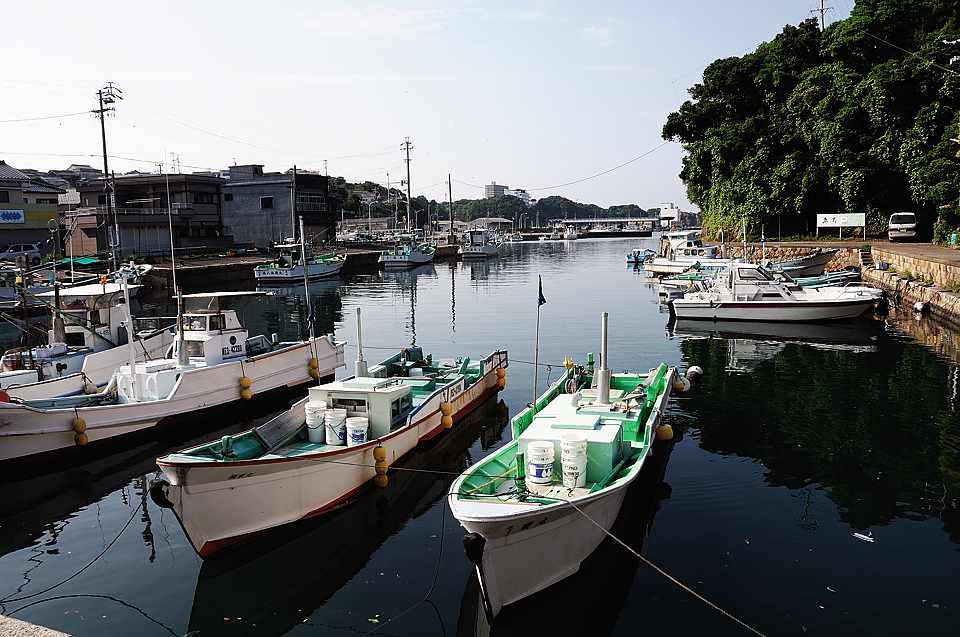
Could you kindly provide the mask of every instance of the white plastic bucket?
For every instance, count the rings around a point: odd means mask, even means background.
[[[336,446],[342,446],[346,444],[346,409],[327,409],[325,412],[325,441],[327,445]]]
[[[314,401],[306,403],[305,410],[305,419],[307,427],[308,438],[310,442],[323,444],[325,441],[325,417],[326,403],[323,401]]]
[[[346,438],[347,446],[355,446],[363,444],[367,441],[368,421],[367,417],[348,417],[346,420]]]
[[[576,456],[563,456],[561,460],[562,482],[564,487],[584,487],[586,480],[586,473],[587,459],[586,455],[580,455]]]
[[[561,458],[582,456],[586,458],[587,452],[587,437],[581,434],[566,434],[561,437],[560,447],[561,445]]]
[[[527,481],[533,484],[548,485],[551,483],[553,475],[554,459],[554,447],[552,442],[546,441],[533,441],[528,443],[526,451],[527,477]]]

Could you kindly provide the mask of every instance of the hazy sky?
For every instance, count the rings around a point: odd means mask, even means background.
[[[528,190],[535,199],[555,194],[604,207],[633,202],[647,209],[668,201],[690,210],[680,179],[682,148],[660,139],[664,119],[688,97],[686,89],[701,80],[704,66],[719,58],[742,55],[809,17],[821,0],[447,1],[282,0],[278,2],[106,0],[92,4],[55,0],[36,5],[17,1],[3,8],[5,62],[0,73],[0,158],[16,168],[61,169],[75,162],[103,168],[96,91],[110,80],[124,92],[105,128],[111,171],[154,171],[176,154],[179,171],[222,170],[232,164],[264,164],[267,171],[297,169],[324,171],[354,181],[396,182],[407,177],[401,144],[410,137],[412,194],[445,201],[447,173],[452,175],[453,199],[483,197],[482,185],[491,182]],[[854,0],[825,0],[828,22],[848,17]]]

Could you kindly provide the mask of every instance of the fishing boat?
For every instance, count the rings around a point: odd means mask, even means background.
[[[127,348],[121,346],[130,338],[134,338],[135,360],[139,362],[163,358],[174,341],[173,329],[160,327],[141,333],[130,334],[122,288],[119,283],[110,282],[71,287],[38,295],[37,299],[48,305],[57,314],[43,344],[7,350],[0,359],[0,386],[15,398],[26,399],[46,398],[94,392],[108,383],[115,370],[129,359]]]
[[[827,265],[839,251],[839,249],[832,249],[824,250],[817,248],[809,253],[794,259],[787,259],[771,262],[764,262],[763,264],[766,270],[772,273],[777,272],[784,272],[794,278],[819,276],[823,274]]]
[[[496,239],[491,231],[483,229],[470,229],[467,234],[467,240],[460,248],[461,257],[465,259],[474,258],[487,258],[495,256],[499,254],[500,244]]]
[[[339,273],[346,261],[346,255],[333,253],[323,254],[316,254],[299,243],[287,242],[277,246],[274,261],[268,264],[258,265],[254,270],[254,275],[258,284],[301,284],[305,276],[304,269],[306,266],[306,277],[310,280],[316,280],[335,276]]]
[[[411,235],[406,237],[396,237],[393,248],[382,252],[379,258],[379,263],[386,268],[399,268],[412,267],[430,262],[434,259],[435,248],[432,244],[425,242],[416,243]]]
[[[656,252],[650,249],[643,249],[637,248],[626,254],[626,261],[628,265],[637,265],[642,264],[647,260],[653,258]]]
[[[419,445],[450,428],[503,387],[508,353],[499,349],[480,361],[444,359],[437,360],[413,346],[367,369],[360,356],[356,376],[310,388],[308,396],[270,422],[246,432],[159,458],[157,463],[166,478],[153,486],[151,492],[158,504],[172,508],[196,552],[204,558],[271,529],[343,507],[376,481],[386,484],[388,468]]]
[[[850,284],[842,286],[803,288],[791,280],[777,279],[758,264],[738,263],[720,272],[716,277],[697,281],[678,298],[669,299],[670,311],[678,318],[722,320],[793,321],[828,320],[857,317],[882,298],[882,291],[873,287]]]
[[[657,275],[665,275],[676,274],[700,267],[707,267],[711,268],[724,267],[735,261],[724,257],[717,246],[704,244],[700,238],[701,231],[696,229],[664,233],[661,239],[660,256],[648,260],[644,269]]]
[[[245,627],[256,623],[255,631],[267,635],[284,635],[306,620],[376,558],[375,553],[393,536],[421,515],[443,497],[458,472],[470,463],[470,447],[478,442],[485,447],[497,438],[507,424],[507,407],[492,396],[446,434],[421,445],[398,464],[397,471],[390,472],[388,485],[329,515],[283,527],[203,562],[199,567],[190,618],[184,632],[213,637],[225,637],[235,630],[237,622],[225,622],[223,617],[243,617]],[[429,552],[430,544],[416,549]],[[17,538],[26,535],[18,528]],[[0,535],[10,526],[2,525]]]
[[[119,438],[157,427],[209,418],[212,413],[290,391],[319,379],[332,378],[335,369],[343,365],[343,344],[335,344],[330,336],[312,337],[305,341],[279,342],[260,336],[250,337],[234,310],[220,307],[223,300],[242,295],[264,295],[250,292],[224,292],[183,295],[182,302],[196,305],[179,313],[179,326],[171,357],[136,363],[133,344],[128,344],[129,362],[116,370],[104,390],[92,394],[0,402],[0,461],[35,460],[41,456],[103,446]]]
[[[579,237],[573,227],[569,227],[565,229],[563,236],[563,240],[575,240]]]
[[[476,566],[487,616],[494,619],[502,609],[573,574],[604,538],[617,517],[629,486],[635,481],[657,436],[669,437],[667,427],[658,430],[677,372],[664,364],[646,374],[612,374],[606,366],[606,316],[604,312],[600,367],[594,371],[590,354],[585,367],[569,363],[565,374],[531,405],[512,420],[513,440],[467,469],[453,484],[448,500],[454,516],[468,532],[463,541],[466,555]]]

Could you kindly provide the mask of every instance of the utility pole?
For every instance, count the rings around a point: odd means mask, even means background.
[[[452,179],[450,174],[448,174],[448,185],[450,204],[450,225],[448,237],[453,236],[454,232],[453,221],[454,217],[453,210],[452,187]]]
[[[407,178],[406,182],[407,190],[408,225],[415,231],[418,226],[416,214],[413,209],[410,182],[410,161],[409,153],[412,146],[409,137],[406,137],[404,143],[401,147],[405,149],[406,153]],[[411,218],[413,222],[411,225]]]
[[[115,212],[112,205],[113,191],[110,182],[110,176],[108,165],[104,117],[107,112],[116,110],[109,105],[115,103],[117,99],[122,99],[122,91],[111,82],[108,82],[106,86],[97,91],[99,108],[91,112],[99,115],[101,124],[102,142],[104,167],[103,172],[104,188],[107,210],[107,220],[108,228],[107,239],[110,251],[110,262],[112,270],[118,270],[116,247],[119,243],[119,229]]]
[[[831,7],[824,7],[824,0],[820,0],[820,9],[811,9],[810,13],[820,13],[820,19],[821,31],[825,31],[825,12],[834,9]]]

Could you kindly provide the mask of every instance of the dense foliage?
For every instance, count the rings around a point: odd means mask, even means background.
[[[960,43],[944,43],[960,38],[959,2],[942,0],[858,0],[848,19],[831,24],[821,33],[815,20],[784,28],[781,34],[745,56],[716,60],[704,72],[703,81],[689,89],[692,99],[668,116],[662,137],[682,143],[687,153],[680,176],[686,184],[689,200],[699,206],[707,232],[738,232],[745,214],[751,234],[759,235],[760,224],[780,228],[782,236],[814,233],[817,213],[865,213],[870,231],[885,231],[888,214],[903,210],[916,211],[921,227],[935,225],[935,237],[941,239],[960,224],[957,141],[960,79],[948,66],[950,58],[960,54]]]

